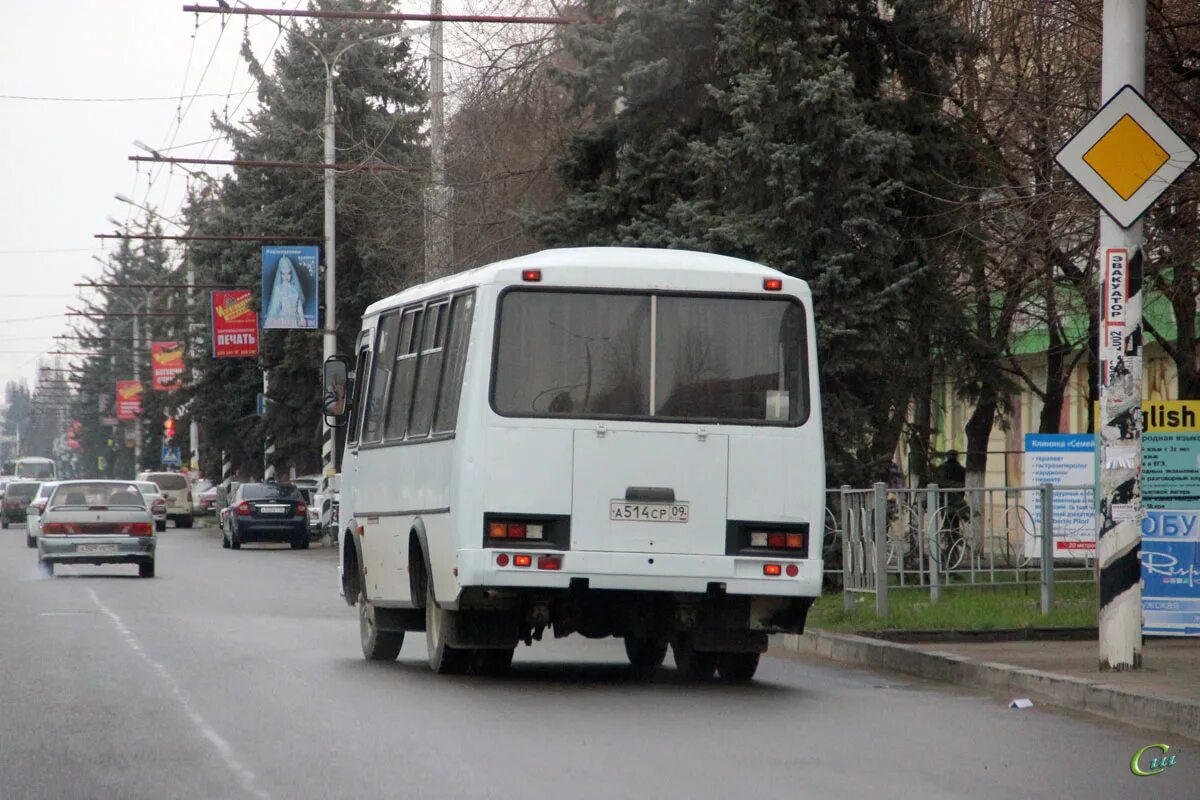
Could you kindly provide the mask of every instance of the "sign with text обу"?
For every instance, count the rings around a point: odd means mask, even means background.
[[[213,356],[218,358],[227,357],[252,357],[258,355],[259,345],[258,314],[250,309],[252,294],[250,290],[217,290],[212,292],[211,308]]]
[[[1030,486],[1092,486],[1094,481],[1094,437],[1089,434],[1031,434],[1025,434],[1024,483]],[[1091,557],[1095,551],[1095,536],[1093,491],[1085,489],[1054,491],[1052,508],[1055,558],[1067,559]],[[1024,548],[1026,557],[1035,558],[1040,557],[1038,538],[1041,528],[1041,494],[1035,491],[1029,501],[1032,519],[1026,524]]]
[[[132,380],[124,380],[116,382],[117,411],[117,420],[134,420],[142,414],[142,404],[143,386],[140,381]]]
[[[1142,408],[1146,431],[1143,441],[1143,467],[1142,500],[1146,510],[1142,526],[1143,632],[1150,635],[1200,635],[1200,401],[1149,401]]]

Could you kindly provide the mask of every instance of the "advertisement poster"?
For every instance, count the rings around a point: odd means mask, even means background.
[[[211,307],[213,356],[218,358],[233,357],[252,357],[258,355],[258,315],[250,309],[253,293],[249,290],[217,290],[212,292]]]
[[[1142,410],[1146,431],[1143,442],[1142,498],[1146,512],[1142,527],[1143,633],[1149,635],[1200,636],[1200,401],[1154,401],[1143,404]]]
[[[170,391],[178,389],[182,385],[183,375],[185,369],[184,360],[183,343],[176,341],[170,342],[152,342],[151,347],[152,379],[152,388],[156,391]]]
[[[142,396],[144,387],[140,381],[130,380],[124,380],[116,382],[117,416],[118,420],[134,420],[142,414]]]
[[[318,325],[318,248],[314,246],[265,246],[261,248],[262,258],[262,329],[316,329]]]
[[[1025,449],[1023,465],[1024,482],[1025,486],[1094,486],[1094,470],[1095,437],[1089,434],[1031,434],[1025,434]],[[1055,559],[1083,559],[1093,556],[1095,551],[1095,526],[1093,489],[1055,491],[1053,513]],[[1035,558],[1041,556],[1037,535],[1041,528],[1042,511],[1040,492],[1032,492],[1027,504],[1032,515],[1032,523],[1026,533],[1024,547],[1026,557]]]

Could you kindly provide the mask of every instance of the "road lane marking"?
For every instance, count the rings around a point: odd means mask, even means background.
[[[94,614],[96,612],[88,611],[77,611],[75,612],[39,612],[38,616],[48,617],[51,616],[89,616]]]
[[[210,742],[221,758],[238,779],[247,793],[262,800],[270,800],[270,794],[257,786],[254,773],[238,760],[230,743],[215,730],[195,708],[180,686],[163,664],[149,656],[133,633],[124,623],[121,617],[101,601],[94,589],[88,589],[89,594],[101,612],[109,618],[129,647],[154,671],[158,674],[203,738]]]

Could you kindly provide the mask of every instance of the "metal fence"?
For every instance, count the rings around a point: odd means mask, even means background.
[[[852,608],[854,593],[874,593],[877,615],[887,615],[889,590],[926,589],[935,603],[946,586],[989,586],[1037,583],[1040,587],[1042,614],[1052,609],[1055,583],[1094,582],[1094,486],[945,488],[932,484],[925,488],[891,488],[880,482],[868,490],[845,487],[827,492],[824,553],[827,577],[841,584],[846,610]],[[1040,513],[1039,509],[1053,509],[1055,513]]]

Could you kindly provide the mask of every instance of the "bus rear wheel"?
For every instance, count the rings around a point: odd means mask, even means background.
[[[717,653],[696,651],[689,636],[681,635],[672,644],[673,657],[677,670],[686,681],[701,681],[710,680],[713,676],[717,666]]]
[[[716,667],[721,680],[731,683],[746,683],[753,679],[760,661],[760,654],[756,652],[741,652],[737,653],[723,653],[718,655],[716,661]]]
[[[505,674],[509,669],[513,660],[515,648],[505,648],[501,649],[482,649],[475,651],[471,669],[478,674],[488,676],[499,676]]]
[[[666,640],[662,639],[627,636],[624,640],[625,651],[632,667],[639,670],[648,670],[662,665],[665,659],[668,644]]]
[[[374,661],[394,661],[398,656],[403,646],[404,632],[380,631],[377,626],[374,606],[369,603],[364,595],[360,593],[358,605],[361,647],[365,658]]]
[[[434,597],[432,580],[427,579],[425,608],[426,624],[426,638],[429,666],[436,674],[464,674],[472,664],[473,650],[455,648],[446,643],[448,629],[453,624],[452,613],[438,606]]]

